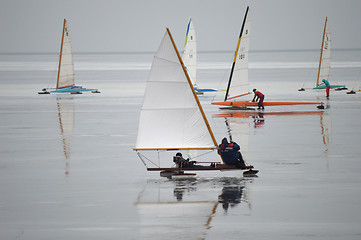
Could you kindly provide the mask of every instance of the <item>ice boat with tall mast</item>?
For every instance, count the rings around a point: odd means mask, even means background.
[[[188,23],[185,42],[182,57],[184,64],[185,65],[194,88],[197,94],[202,94],[205,92],[215,92],[218,90],[214,89],[210,89],[198,88],[196,81],[197,65],[197,48],[196,39],[195,28],[192,19],[190,18]]]
[[[83,92],[101,93],[96,89],[87,89],[80,86],[76,86],[74,82],[74,68],[71,43],[69,31],[66,19],[64,19],[62,36],[60,53],[58,70],[56,88],[45,88],[38,94],[61,93],[65,93],[80,94]]]
[[[320,54],[319,64],[318,68],[318,72],[316,82],[316,86],[312,89],[325,89],[326,87],[324,83],[322,81],[323,79],[327,80],[329,79],[331,62],[331,39],[330,32],[328,24],[327,17],[326,16],[324,27],[322,40]],[[345,85],[330,85],[331,88],[345,88]]]
[[[226,92],[225,97],[223,102],[211,102],[215,105],[227,106],[223,108],[240,109],[247,109],[250,107],[256,107],[259,103],[244,100],[242,101],[237,101],[234,99],[250,94],[249,88],[248,71],[248,60],[250,41],[250,32],[251,24],[249,11],[249,7],[247,7],[240,33],[232,65],[229,79]],[[313,104],[322,105],[322,102],[264,102],[264,106],[270,106],[293,105],[302,105]]]
[[[172,173],[183,174],[187,171],[222,170],[242,170],[232,166],[225,165],[221,162],[207,161],[207,163],[216,163],[208,166],[185,168],[174,166],[166,167],[162,167],[159,160],[159,165],[141,153],[141,151],[163,152],[186,150],[213,150],[217,149],[217,142],[212,131],[185,67],[168,28],[155,55],[147,81],[145,93],[141,110],[136,145],[134,149],[143,163],[146,167],[148,171],[164,171]],[[147,163],[155,164],[155,167],[149,167]],[[173,159],[169,156],[168,166]],[[170,91],[173,89],[177,89],[177,91]]]

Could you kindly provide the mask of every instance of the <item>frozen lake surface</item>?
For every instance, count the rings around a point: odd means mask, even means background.
[[[240,143],[247,162],[260,170],[257,178],[245,178],[238,172],[200,172],[195,180],[174,181],[159,177],[159,173],[147,171],[132,149],[136,140],[139,114],[146,81],[153,56],[149,54],[74,54],[76,84],[89,88],[98,88],[102,94],[64,95],[37,95],[38,90],[56,85],[57,54],[37,54],[0,55],[0,239],[224,239],[361,239],[361,199],[361,92],[348,96],[345,91],[331,91],[330,100],[326,100],[324,90],[318,91],[307,89],[304,93],[296,90],[301,87],[313,88],[317,73],[318,51],[296,51],[292,52],[250,52],[250,88],[257,88],[266,95],[266,101],[324,101],[326,109],[319,112],[315,106],[268,107],[264,114],[221,111],[210,102],[223,99],[224,92],[199,97],[218,142],[229,134],[229,128],[236,141]],[[233,53],[199,53],[198,85],[202,88],[226,88]],[[361,50],[349,51],[335,51],[332,56],[331,83],[343,83],[350,89],[359,89],[361,82]],[[209,158],[219,162],[217,153],[209,153]]]

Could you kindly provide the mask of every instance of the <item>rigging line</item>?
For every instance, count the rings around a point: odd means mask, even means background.
[[[155,163],[145,156],[139,152],[137,150],[137,154],[138,156],[146,167],[147,167],[147,165],[144,160],[145,159],[154,165],[158,167],[161,167]]]
[[[194,159],[208,154],[213,152],[215,150],[213,150],[196,156],[194,157],[191,158]]]

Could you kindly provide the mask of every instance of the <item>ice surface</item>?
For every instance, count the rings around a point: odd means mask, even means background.
[[[241,117],[227,116],[234,126],[248,126],[247,161],[260,170],[257,178],[243,178],[239,172],[201,172],[193,181],[173,181],[162,178],[155,172],[147,172],[133,149],[136,140],[139,112],[152,54],[111,54],[107,55],[85,54],[75,55],[76,83],[88,88],[98,88],[102,94],[62,95],[37,95],[38,90],[55,85],[57,61],[56,55],[0,55],[0,239],[193,239],[211,239],[358,239],[360,235],[361,210],[360,206],[361,140],[361,92],[354,95],[347,95],[345,91],[331,91],[330,100],[326,100],[324,90],[297,92],[299,87],[311,88],[316,80],[318,52],[262,52],[250,53],[250,88],[256,88],[265,94],[266,100],[281,101],[325,101],[327,108],[319,113],[315,106],[268,107],[262,116],[257,113]],[[201,88],[225,88],[233,53],[200,53],[199,60],[198,83]],[[331,71],[330,83],[342,83],[357,90],[361,84],[361,52],[337,51],[333,56],[334,67]],[[218,142],[228,134],[225,119],[218,107],[210,104],[212,100],[223,99],[224,92],[199,96]],[[58,106],[65,102],[72,106],[63,117],[73,118],[72,133],[62,133]],[[151,213],[157,205],[165,204],[169,215],[155,214],[150,216],[138,209],[137,204],[149,205]],[[152,224],[163,223],[153,236]],[[211,153],[210,158],[219,161],[217,153]]]

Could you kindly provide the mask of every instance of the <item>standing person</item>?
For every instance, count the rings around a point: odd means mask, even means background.
[[[326,88],[326,97],[328,98],[329,97],[330,85],[329,81],[325,79],[324,79],[321,81],[325,84]]]
[[[246,166],[243,159],[242,155],[239,151],[240,147],[237,143],[233,142],[228,142],[227,138],[223,138],[221,144],[219,145],[218,152],[222,157],[223,161],[228,165],[234,165],[238,168],[242,169],[246,169]]]
[[[264,111],[264,107],[263,103],[264,99],[264,94],[263,94],[256,89],[253,89],[254,94],[254,98],[253,98],[252,102],[258,101],[258,109],[261,109],[261,107]]]

